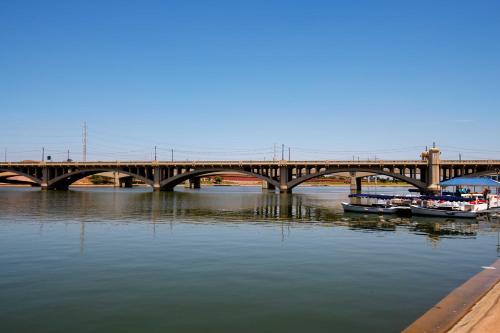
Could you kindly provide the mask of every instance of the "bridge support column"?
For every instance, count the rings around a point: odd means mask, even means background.
[[[119,173],[115,172],[113,172],[113,184],[116,189],[116,187],[123,188],[131,188],[133,185],[133,178],[132,176],[122,177],[119,176]]]
[[[119,174],[115,171],[113,173],[113,187],[121,187]]]
[[[287,166],[280,166],[279,173],[279,179],[280,189],[280,193],[291,193],[291,189],[288,188],[289,172]]]
[[[362,177],[357,177],[357,176],[356,172],[351,172],[350,175],[350,190],[351,194],[360,194],[362,191]]]
[[[196,189],[200,189],[201,187],[201,178],[197,178],[199,177],[195,178],[194,178],[190,180],[190,188]]]
[[[186,180],[184,184],[185,188],[198,189],[202,188],[201,187],[201,179],[199,178],[191,178],[193,179]]]
[[[160,186],[161,180],[161,172],[160,167],[154,167],[153,170],[153,191],[160,191],[161,189],[161,184]]]
[[[131,177],[122,177],[119,181],[119,186],[125,188],[132,188],[133,184],[133,177],[129,176]]]
[[[275,191],[275,186],[266,181],[262,181],[262,190],[265,191]]]
[[[42,170],[42,178],[41,189],[43,190],[47,190],[49,189],[48,182],[48,169],[47,167],[43,167]]]

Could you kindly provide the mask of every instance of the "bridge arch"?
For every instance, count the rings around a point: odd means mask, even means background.
[[[67,187],[73,183],[85,177],[105,172],[117,172],[122,174],[126,174],[142,181],[148,185],[153,186],[153,181],[147,178],[137,174],[120,169],[102,168],[96,169],[82,169],[78,170],[55,177],[49,180],[47,184],[49,188],[63,188]]]
[[[0,168],[0,172],[8,172],[16,174],[16,175],[25,177],[31,180],[35,183],[41,186],[42,180],[29,174],[14,169],[4,168]]]
[[[172,190],[175,186],[180,184],[183,182],[192,178],[205,176],[210,174],[223,172],[232,173],[238,173],[248,175],[263,180],[276,187],[280,186],[277,180],[252,172],[241,169],[221,168],[217,169],[198,169],[187,172],[170,177],[164,180],[160,184],[160,188],[163,190]]]
[[[359,172],[376,174],[381,175],[389,176],[407,183],[418,188],[423,190],[426,189],[426,184],[419,180],[415,179],[399,174],[397,174],[382,170],[362,168],[345,168],[339,169],[327,169],[323,171],[316,173],[303,176],[292,180],[287,183],[288,190],[290,190],[304,182],[311,179],[322,176],[332,174],[346,172]]]

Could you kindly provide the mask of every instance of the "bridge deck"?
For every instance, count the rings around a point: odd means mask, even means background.
[[[348,166],[353,165],[411,165],[422,166],[427,165],[427,161],[419,160],[367,160],[363,161],[343,160],[322,160],[318,161],[310,160],[298,160],[294,161],[282,160],[272,161],[244,160],[222,161],[198,160],[192,161],[100,161],[78,162],[42,162],[36,161],[22,162],[0,162],[0,166],[33,166],[37,167],[44,166],[81,166],[118,165],[122,166],[126,165],[157,166],[183,166],[187,165],[206,166],[226,166],[249,165],[287,166],[302,165],[320,165],[324,166],[335,165],[344,165]],[[441,160],[439,164],[444,165],[500,165],[500,160]]]

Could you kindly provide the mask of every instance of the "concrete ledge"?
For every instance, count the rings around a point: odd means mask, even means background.
[[[448,295],[419,318],[402,332],[407,333],[436,333],[447,332],[461,319],[468,313],[475,304],[493,288],[496,284],[500,282],[500,260],[498,260],[490,266],[496,269],[485,269],[471,278],[462,285],[454,290]]]

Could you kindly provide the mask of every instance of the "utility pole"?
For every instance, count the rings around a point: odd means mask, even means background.
[[[174,151],[175,150],[171,149],[171,160],[173,163],[174,159]]]
[[[276,159],[276,143],[274,143],[273,148],[273,161],[277,160]]]
[[[87,158],[87,140],[88,130],[86,120],[83,124],[82,133],[83,155],[83,162],[86,162]]]
[[[284,160],[284,144],[282,144],[282,160]]]
[[[45,160],[45,149],[46,148],[42,147],[42,162],[46,161]]]
[[[7,149],[5,146],[4,151],[4,161],[7,162]]]
[[[288,147],[288,159],[290,162],[291,158],[291,149],[292,148]]]
[[[155,144],[154,151],[154,159],[156,162],[157,158],[157,147]]]
[[[461,153],[459,153],[459,161],[461,161],[462,160],[461,155]]]
[[[71,161],[70,160],[70,151],[68,148],[67,153],[67,162]]]

